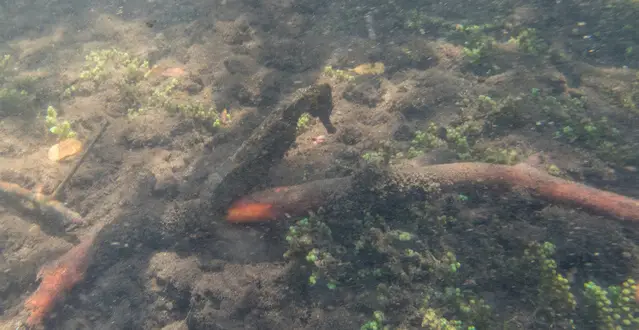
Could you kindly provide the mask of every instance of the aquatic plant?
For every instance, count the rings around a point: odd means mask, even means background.
[[[421,130],[416,131],[414,137],[411,142],[411,146],[409,148],[407,152],[407,158],[413,158],[422,155],[423,153],[431,150],[437,148],[447,145],[446,142],[439,137],[440,128],[434,123],[430,122],[428,125],[427,129],[423,131]]]
[[[300,133],[306,130],[309,126],[312,119],[312,117],[307,113],[305,113],[298,119],[297,126],[298,133]]]
[[[351,72],[347,71],[349,70],[336,69],[331,66],[325,66],[323,72],[324,75],[328,77],[332,78],[339,82],[344,82],[351,81],[355,79],[355,74]]]
[[[47,107],[47,114],[45,120],[46,126],[51,133],[57,136],[59,140],[76,137],[77,133],[72,130],[70,122],[66,120],[61,122],[58,119],[58,115],[57,110],[52,106]]]
[[[150,69],[150,63],[146,60],[117,49],[92,50],[86,57],[83,69],[76,81],[65,89],[63,96],[68,98],[78,94],[89,94],[101,91],[103,87],[108,88],[115,87],[119,92],[123,106],[127,109],[127,114],[131,117],[135,117],[145,112],[153,110],[163,110],[173,115],[177,115],[202,123],[211,128],[218,128],[230,123],[230,114],[226,110],[221,113],[215,107],[206,105],[196,97],[191,97],[182,91],[186,88],[183,80],[176,77],[172,69],[165,75],[156,67]]]
[[[530,248],[524,250],[524,260],[531,271],[535,271],[539,272],[538,276],[532,276],[538,278],[538,288],[537,305],[548,313],[550,320],[561,320],[570,319],[575,311],[577,303],[570,286],[568,279],[558,272],[557,264],[553,257],[555,250],[555,245],[549,242],[544,242],[543,244],[533,243]]]
[[[385,317],[383,312],[379,311],[375,311],[373,314],[373,318],[369,321],[360,327],[360,330],[385,330],[390,329],[390,326],[384,324]]]
[[[598,329],[610,330],[635,328],[639,327],[639,302],[635,301],[634,294],[637,286],[634,280],[628,279],[619,286],[614,285],[607,288],[603,288],[592,281],[584,282],[584,290],[585,304],[593,321]]]
[[[34,111],[33,103],[34,97],[21,86],[20,82],[16,80],[15,72],[9,68],[13,61],[13,57],[7,54],[0,57],[0,116],[18,115],[29,114]]]
[[[455,27],[455,31],[462,34],[464,39],[464,46],[463,51],[466,58],[471,64],[478,66],[490,66],[490,59],[495,53],[495,39],[487,34],[485,33],[486,27],[478,25],[467,25],[457,24]]]
[[[89,88],[90,91],[97,89],[110,78],[122,79],[124,83],[136,83],[146,76],[149,72],[149,62],[114,48],[92,51],[86,55],[85,59],[84,70],[79,74],[80,83],[89,83],[89,85],[84,84],[80,85],[77,83],[67,88],[63,94],[70,95],[80,88]]]
[[[537,30],[533,28],[526,28],[519,32],[516,37],[511,37],[509,42],[517,45],[520,50],[526,53],[537,55],[543,55],[548,51],[549,47],[546,42],[537,35]]]

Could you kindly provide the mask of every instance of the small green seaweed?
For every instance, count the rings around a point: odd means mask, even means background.
[[[57,110],[52,106],[47,107],[47,114],[45,118],[45,122],[48,129],[51,133],[57,136],[59,140],[76,137],[77,133],[72,130],[70,122],[66,120],[61,122],[58,119],[58,115]]]

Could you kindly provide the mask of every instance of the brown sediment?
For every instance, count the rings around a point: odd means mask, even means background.
[[[100,129],[89,143],[81,156],[76,162],[73,167],[57,187],[51,195],[46,195],[39,192],[26,189],[16,184],[7,182],[0,181],[0,195],[15,200],[29,201],[34,204],[41,212],[47,215],[53,216],[58,220],[61,225],[66,226],[70,224],[86,224],[81,215],[65,206],[57,199],[60,195],[61,190],[74,174],[90,152],[95,144],[103,134],[109,123],[105,120],[101,125]]]
[[[532,195],[550,202],[581,208],[590,212],[612,216],[618,219],[637,222],[639,218],[639,201],[631,198],[555,177],[524,164],[512,166],[481,163],[454,163],[428,166],[395,166],[379,179],[386,182],[388,189],[397,189],[401,192],[405,188],[420,189],[427,194],[434,186],[438,189],[449,190],[469,185],[474,186],[503,186],[508,188],[526,191]],[[331,199],[326,197],[334,196],[351,189],[354,182],[352,177],[315,181],[291,187],[271,189],[251,194],[240,201],[272,204],[274,209],[293,215],[298,215],[308,210],[318,208]]]
[[[72,248],[56,260],[50,264],[43,266],[39,272],[38,277],[41,281],[38,289],[25,301],[25,309],[30,313],[25,323],[29,327],[35,327],[43,324],[44,320],[54,308],[56,303],[60,302],[63,298],[65,293],[69,292],[78,282],[82,280],[91,261],[94,252],[93,245],[96,235],[102,227],[100,224],[93,232],[82,239],[80,243]]]

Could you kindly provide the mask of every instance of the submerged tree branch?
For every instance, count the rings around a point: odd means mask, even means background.
[[[427,196],[433,188],[445,190],[457,189],[463,186],[503,186],[516,190],[522,190],[547,201],[579,208],[594,213],[607,215],[626,221],[639,222],[639,200],[558,178],[524,164],[512,166],[481,163],[452,163],[426,166],[394,166],[379,178],[382,188],[397,192],[419,192]],[[284,188],[275,188],[251,194],[240,199],[234,203],[227,214],[227,220],[233,222],[253,222],[280,218],[286,213],[290,215],[300,215],[309,210],[316,209],[328,202],[340,202],[328,196],[343,196],[344,191],[351,190],[357,181],[352,177],[335,179],[321,180]],[[272,205],[265,214],[260,214],[258,209],[249,207],[256,204]]]

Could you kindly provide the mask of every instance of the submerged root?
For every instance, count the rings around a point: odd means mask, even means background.
[[[91,234],[82,239],[80,243],[72,248],[56,260],[50,264],[43,266],[39,272],[38,277],[41,281],[38,289],[25,301],[25,308],[29,314],[25,324],[31,328],[42,325],[46,318],[54,308],[56,304],[62,300],[65,294],[69,292],[76,284],[82,280],[91,262],[94,250],[94,242],[96,237],[103,225],[98,225]]]
[[[580,208],[594,213],[608,215],[623,220],[639,222],[639,201],[625,196],[591,187],[578,183],[555,177],[525,164],[520,164],[512,166],[481,163],[454,163],[438,165],[398,169],[397,173],[401,176],[407,176],[420,177],[426,181],[422,183],[437,182],[444,190],[464,185],[506,186],[512,189],[523,190],[539,198],[552,202]]]
[[[534,196],[551,202],[573,206],[595,213],[607,215],[623,220],[639,222],[639,201],[631,198],[555,177],[524,164],[520,164],[512,166],[481,163],[454,163],[428,166],[396,166],[382,178],[388,185],[389,189],[396,189],[400,192],[409,186],[411,190],[419,189],[426,195],[436,187],[445,191],[470,185],[495,186],[503,186],[513,189],[527,192]],[[251,222],[269,220],[281,217],[284,213],[295,215],[317,208],[332,200],[328,196],[342,196],[343,192],[351,189],[356,180],[350,177],[315,181],[295,186],[265,190],[242,198],[232,205],[226,219],[232,222]],[[242,208],[253,203],[270,205],[267,218],[258,213],[242,212]],[[246,218],[232,217],[243,213]]]

